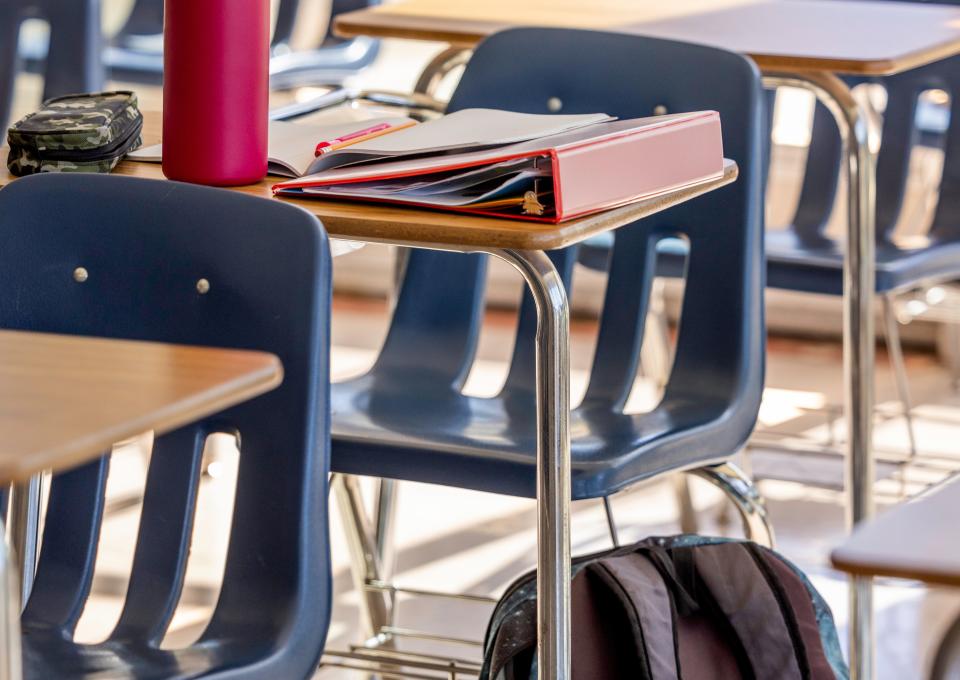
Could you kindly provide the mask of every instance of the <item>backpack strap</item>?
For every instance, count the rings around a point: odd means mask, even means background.
[[[788,598],[780,587],[768,566],[757,561],[743,544],[731,542],[693,548],[693,556],[699,581],[706,588],[737,635],[749,660],[754,676],[759,679],[774,678],[781,680],[810,680],[810,672],[802,638]]]
[[[827,657],[824,643],[812,598],[805,583],[798,575],[792,566],[774,552],[753,544],[744,544],[755,559],[767,565],[776,581],[783,590],[795,619],[802,641],[812,680],[836,680],[836,674]]]
[[[602,580],[619,599],[631,622],[636,648],[650,680],[679,680],[675,625],[675,609],[670,591],[660,572],[641,551],[620,556],[599,560],[586,568]]]

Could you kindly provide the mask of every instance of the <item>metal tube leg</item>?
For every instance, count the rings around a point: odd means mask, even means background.
[[[21,609],[18,594],[20,585],[15,564],[9,553],[6,541],[0,540],[0,680],[22,680],[21,641],[19,623]],[[4,533],[4,526],[0,521],[0,536]]]
[[[617,528],[612,506],[611,500],[609,496],[604,496],[602,500],[611,539],[614,549],[620,546]]]
[[[435,96],[437,89],[446,75],[456,68],[465,65],[469,60],[472,54],[472,50],[456,47],[448,47],[432,59],[423,70],[414,87],[414,93]]]
[[[538,641],[537,657],[540,680],[569,680],[571,673],[570,640],[570,509],[571,501],[569,411],[569,308],[563,282],[544,251],[492,251],[521,272],[535,300],[538,315],[536,380],[538,432],[537,463],[538,559],[537,567]]]
[[[19,594],[21,603],[26,604],[32,589],[36,568],[39,531],[42,475],[35,475],[29,481],[12,486],[9,521],[10,541],[14,554],[18,560],[18,572],[20,580]]]
[[[853,526],[871,517],[874,512],[874,462],[871,451],[872,439],[875,340],[872,303],[875,289],[875,213],[876,169],[871,145],[877,130],[871,126],[871,116],[853,96],[847,84],[833,74],[822,72],[809,72],[784,76],[769,76],[763,80],[769,86],[787,85],[811,90],[833,114],[845,143],[848,179],[848,214],[847,239],[844,257],[844,353],[845,411],[848,439],[846,475],[848,526]],[[852,680],[872,680],[874,673],[872,598],[871,579],[852,576],[850,591],[850,665]]]
[[[717,486],[732,501],[742,518],[746,538],[771,549],[775,543],[774,532],[763,500],[752,480],[733,463],[727,462],[723,464],[692,470],[691,473]]]
[[[912,415],[912,404],[898,323],[894,310],[894,300],[892,294],[884,294],[882,298],[887,349],[893,371],[907,429],[911,460],[917,456],[917,446]]]
[[[380,567],[380,579],[385,582],[392,582],[396,565],[396,556],[394,540],[394,532],[396,508],[399,486],[396,480],[384,478],[379,481],[378,495],[376,504],[375,539],[375,544]],[[391,611],[391,621],[394,619]]]
[[[681,472],[673,475],[672,484],[677,505],[680,525],[682,533],[687,534],[694,534],[698,533],[698,521],[695,508],[693,504],[689,481],[685,473]]]
[[[360,597],[362,617],[368,639],[375,639],[381,644],[386,641],[381,632],[384,627],[392,624],[392,595],[384,591],[367,589],[367,582],[382,580],[378,555],[374,541],[372,527],[365,511],[359,481],[355,476],[335,473],[330,481],[336,495],[350,555],[351,571],[357,591]]]

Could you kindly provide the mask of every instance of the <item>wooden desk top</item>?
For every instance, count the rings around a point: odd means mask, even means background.
[[[533,223],[515,220],[464,215],[446,212],[317,199],[276,199],[272,197],[271,187],[282,179],[270,177],[257,184],[232,189],[252,195],[288,202],[302,207],[319,217],[330,236],[343,239],[427,247],[449,246],[458,249],[495,249],[548,250],[563,247],[627,224],[680,203],[734,181],[737,175],[737,165],[728,160],[723,178],[685,188],[618,208],[555,225]],[[114,174],[164,180],[160,164],[124,161],[114,170]],[[151,145],[160,142],[161,123],[159,114],[146,111],[143,136],[144,144]],[[3,171],[0,175],[0,188],[17,178]],[[4,147],[0,152],[5,160],[7,151]]]
[[[404,0],[338,16],[334,30],[343,37],[363,35],[437,41],[470,48],[489,34],[509,27],[528,26],[577,28],[625,32],[713,45],[751,56],[761,68],[770,71],[815,70],[868,75],[882,75],[903,71],[960,53],[960,7],[854,0],[673,0],[666,2],[627,0]]]
[[[113,444],[151,430],[164,432],[199,419],[273,389],[282,381],[282,367],[277,357],[268,353],[8,331],[0,331],[0,482],[21,481],[45,469],[65,469],[85,462],[109,451]]]
[[[960,515],[960,480],[953,480],[926,497],[891,508],[858,529],[830,556],[834,567],[845,572],[867,576],[885,576],[912,579],[940,585],[960,586],[960,547],[958,519]]]

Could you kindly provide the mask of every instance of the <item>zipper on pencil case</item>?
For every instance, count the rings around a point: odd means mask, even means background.
[[[42,155],[44,160],[55,161],[80,162],[92,162],[109,159],[117,155],[117,152],[132,141],[139,137],[142,131],[142,119],[136,125],[131,134],[109,145],[95,155],[91,155],[81,150],[66,150],[54,151],[47,149],[37,149],[37,153]]]

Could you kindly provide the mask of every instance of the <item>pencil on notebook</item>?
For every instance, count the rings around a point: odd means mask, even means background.
[[[404,129],[408,128],[416,124],[416,121],[410,121],[405,123],[383,127],[378,126],[366,134],[354,135],[350,135],[349,138],[342,138],[331,143],[322,143],[317,146],[316,155],[318,156],[384,135]]]

